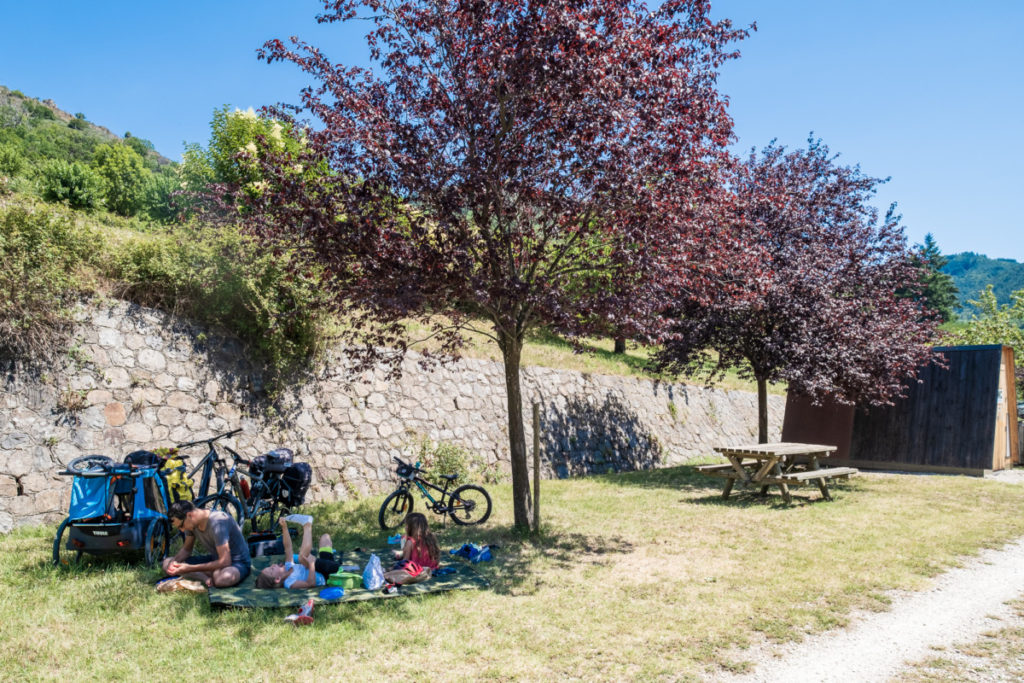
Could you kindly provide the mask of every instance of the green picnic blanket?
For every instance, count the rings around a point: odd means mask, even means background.
[[[421,583],[400,587],[396,593],[384,594],[380,590],[372,591],[361,588],[345,589],[343,597],[333,600],[323,600],[318,594],[327,587],[318,587],[304,590],[272,589],[255,589],[256,575],[271,563],[283,561],[283,556],[263,556],[252,558],[252,573],[238,585],[228,588],[213,588],[208,591],[211,606],[225,607],[254,608],[299,607],[312,597],[317,604],[325,604],[398,597],[454,590],[480,589],[489,586],[488,582],[469,564],[457,559],[440,566],[454,568],[454,572],[434,577]],[[336,559],[343,564],[365,566],[370,556],[370,552],[335,552]],[[390,557],[390,553],[386,550],[378,553],[387,568],[385,557]]]

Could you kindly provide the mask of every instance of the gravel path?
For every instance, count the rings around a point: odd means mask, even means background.
[[[741,677],[723,677],[719,680],[735,682],[816,681],[887,681],[900,672],[907,664],[934,654],[931,646],[948,647],[951,643],[972,641],[982,634],[1018,618],[1005,602],[1024,596],[1024,537],[998,550],[986,550],[960,567],[940,575],[930,589],[919,592],[894,592],[890,611],[882,613],[868,613],[855,618],[847,628],[809,637],[799,643],[759,647],[747,652],[754,657],[757,669],[751,674]],[[1006,476],[993,477],[1017,484],[1021,471],[1015,471]]]

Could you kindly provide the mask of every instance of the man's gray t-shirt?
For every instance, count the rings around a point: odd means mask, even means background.
[[[230,556],[232,564],[238,563],[249,564],[251,560],[248,546],[237,523],[230,515],[222,511],[211,511],[209,517],[205,531],[197,527],[192,532],[196,538],[210,554],[216,556],[218,546],[228,542],[230,551]]]

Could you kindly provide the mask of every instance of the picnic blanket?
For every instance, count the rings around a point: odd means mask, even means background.
[[[439,576],[435,576],[424,582],[400,587],[396,593],[386,595],[379,590],[372,591],[361,588],[345,589],[342,597],[332,600],[321,599],[320,592],[326,587],[317,587],[304,590],[274,589],[255,589],[255,578],[261,570],[273,563],[283,561],[283,556],[261,556],[252,558],[252,572],[243,582],[231,588],[211,588],[208,593],[211,606],[223,607],[256,608],[298,607],[311,598],[318,604],[325,604],[389,598],[455,590],[482,589],[490,584],[468,563],[457,561],[442,564],[442,568],[451,567],[455,571]],[[371,552],[335,552],[335,557],[341,563],[365,567]],[[376,552],[380,558],[389,557],[388,550]]]

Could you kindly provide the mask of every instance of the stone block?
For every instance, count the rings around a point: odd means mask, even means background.
[[[185,426],[190,430],[194,432],[209,429],[209,420],[202,415],[195,413],[189,413],[185,415]]]
[[[154,372],[162,372],[167,365],[167,361],[162,353],[152,348],[147,348],[139,351],[137,357],[138,363],[141,367]]]
[[[132,380],[129,372],[125,369],[121,367],[111,367],[104,370],[105,385],[112,389],[125,389],[130,388]]]
[[[4,474],[0,474],[0,499],[3,499],[16,496],[18,492],[18,488],[17,481],[14,476]]]
[[[173,442],[178,443],[189,441],[192,435],[191,431],[183,425],[170,428],[168,439]]]
[[[10,498],[0,500],[0,504],[6,512],[12,515],[16,520],[30,515],[36,514],[37,512],[34,496],[26,495],[17,495]]]
[[[166,390],[171,389],[176,387],[176,379],[172,375],[165,373],[159,373],[152,380],[155,387]]]
[[[129,442],[140,443],[147,443],[152,439],[153,433],[150,427],[144,423],[135,422],[124,425],[123,432],[125,440]]]
[[[221,386],[217,381],[212,380],[205,382],[204,391],[207,401],[212,402],[216,402],[220,396],[221,390]]]
[[[111,448],[116,448],[122,445],[125,442],[123,430],[116,427],[112,427],[107,429],[103,430],[102,437],[102,442],[104,446]]]
[[[124,343],[123,335],[117,330],[112,328],[103,328],[98,330],[98,344],[103,347],[110,348],[118,348],[123,347]]]
[[[113,400],[113,393],[107,390],[95,389],[87,393],[86,398],[87,402],[91,405],[105,405]]]
[[[32,441],[30,435],[22,432],[15,432],[5,435],[0,442],[0,448],[7,450],[11,450],[18,449],[29,444]]]
[[[119,402],[110,402],[104,408],[104,414],[107,424],[112,427],[118,427],[122,425],[126,422],[126,415],[124,405]]]
[[[160,424],[172,428],[181,424],[181,411],[173,407],[166,406],[158,409],[157,412],[157,418]]]
[[[174,391],[167,396],[166,401],[167,405],[181,410],[187,412],[193,412],[198,410],[199,404],[195,398],[188,394],[181,391]]]
[[[22,489],[25,494],[35,494],[53,487],[58,484],[41,472],[31,472],[20,478]]]
[[[230,424],[237,422],[241,417],[241,412],[239,408],[233,404],[224,402],[217,404],[215,411],[217,416],[222,418]]]

